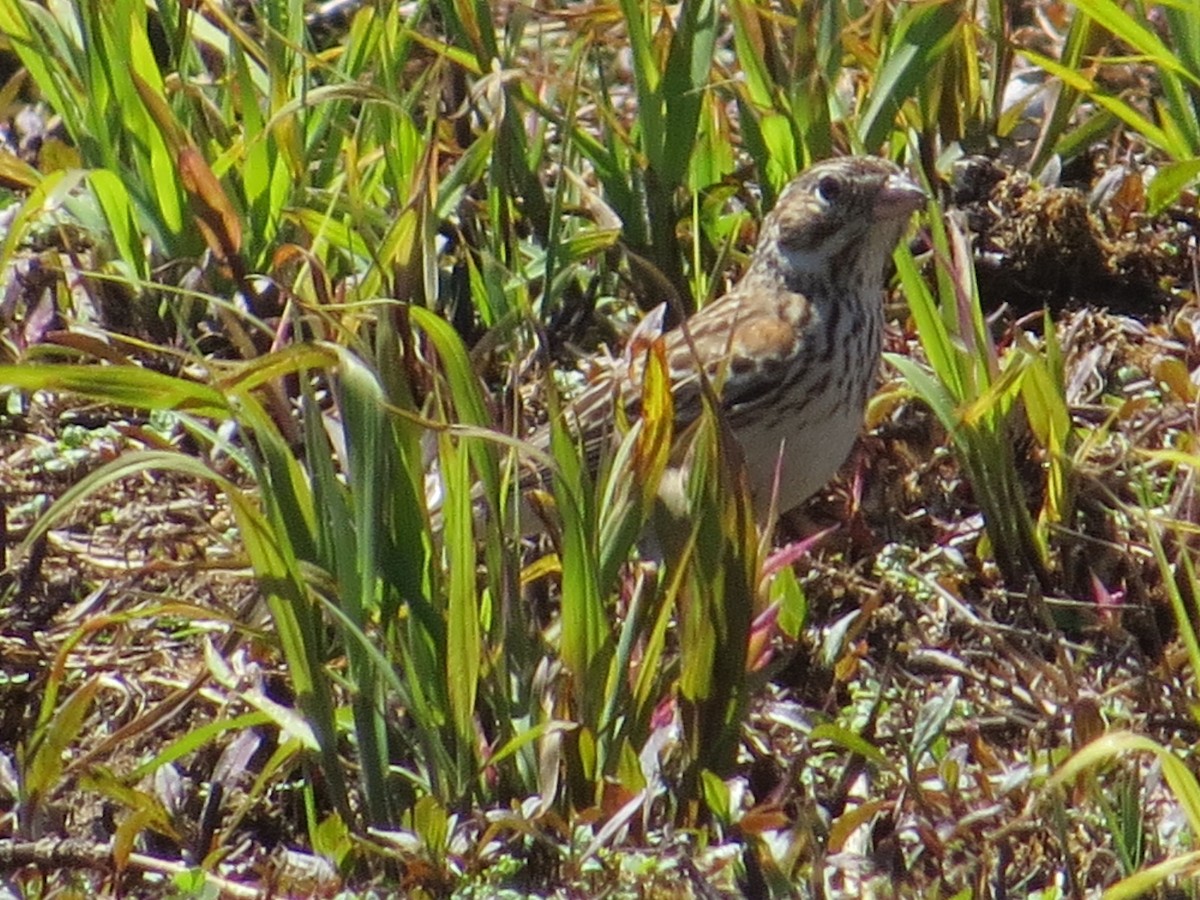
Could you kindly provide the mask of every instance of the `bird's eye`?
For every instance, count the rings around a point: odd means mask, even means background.
[[[827,204],[836,202],[842,191],[843,187],[842,181],[837,177],[833,175],[826,175],[819,180],[817,187],[817,194],[820,200]]]

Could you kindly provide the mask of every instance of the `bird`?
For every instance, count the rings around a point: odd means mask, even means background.
[[[926,203],[926,192],[894,162],[874,156],[845,156],[818,162],[789,181],[764,219],[748,267],[732,289],[661,336],[674,408],[674,434],[679,435],[702,414],[705,379],[713,387],[720,412],[740,447],[754,505],[761,518],[769,508],[785,514],[822,488],[845,462],[861,430],[865,407],[876,385],[882,344],[884,272],[913,214]],[[593,466],[616,434],[617,407],[635,417],[641,398],[647,340],[636,341],[638,350],[608,362],[600,375],[560,412]],[[549,450],[549,430],[544,427],[529,439],[538,450]]]

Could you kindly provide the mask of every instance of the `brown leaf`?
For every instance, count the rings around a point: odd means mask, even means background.
[[[240,220],[216,176],[195,147],[185,146],[180,151],[178,161],[181,180],[190,202],[192,211],[209,247],[222,262],[229,263],[240,251],[242,238]]]
[[[784,811],[776,805],[764,805],[749,810],[738,822],[741,831],[747,834],[760,835],[766,832],[781,829],[787,826],[790,820]]]

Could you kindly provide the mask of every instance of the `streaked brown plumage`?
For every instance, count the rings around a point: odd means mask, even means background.
[[[693,315],[686,324],[663,335],[671,377],[677,433],[698,417],[701,407],[701,369],[718,390],[721,408],[743,452],[751,487],[760,510],[769,502],[778,462],[780,469],[777,509],[788,511],[824,485],[844,462],[861,427],[864,408],[875,384],[881,345],[883,272],[911,217],[924,201],[924,192],[892,162],[874,157],[845,157],[816,164],[789,183],[763,223],[750,266],[733,290]],[[634,411],[640,399],[642,361],[634,355],[616,363],[563,412],[593,456],[611,435],[615,401]],[[534,444],[547,444],[545,432],[533,437]]]

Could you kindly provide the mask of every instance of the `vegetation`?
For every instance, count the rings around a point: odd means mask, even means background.
[[[340,19],[297,1],[253,4],[0,0],[0,220],[0,443],[2,450],[0,868],[13,895],[46,898],[94,890],[176,895],[635,896],[1066,896],[1106,889],[1113,898],[1194,885],[1200,866],[1196,696],[1197,300],[1195,183],[1200,174],[1200,8],[1190,1],[1009,4],[976,0],[530,4],[443,0],[348,5]],[[802,515],[760,538],[719,416],[709,411],[696,428],[686,527],[649,550],[657,486],[672,451],[670,396],[652,333],[641,418],[619,424],[619,447],[592,468],[554,412],[579,382],[576,352],[619,347],[640,315],[665,301],[673,319],[720,295],[744,263],[756,223],[789,178],[812,161],[843,151],[887,154],[921,175],[935,198],[897,260],[887,366],[860,455]],[[551,525],[534,538],[519,487],[531,424],[551,421]]]

